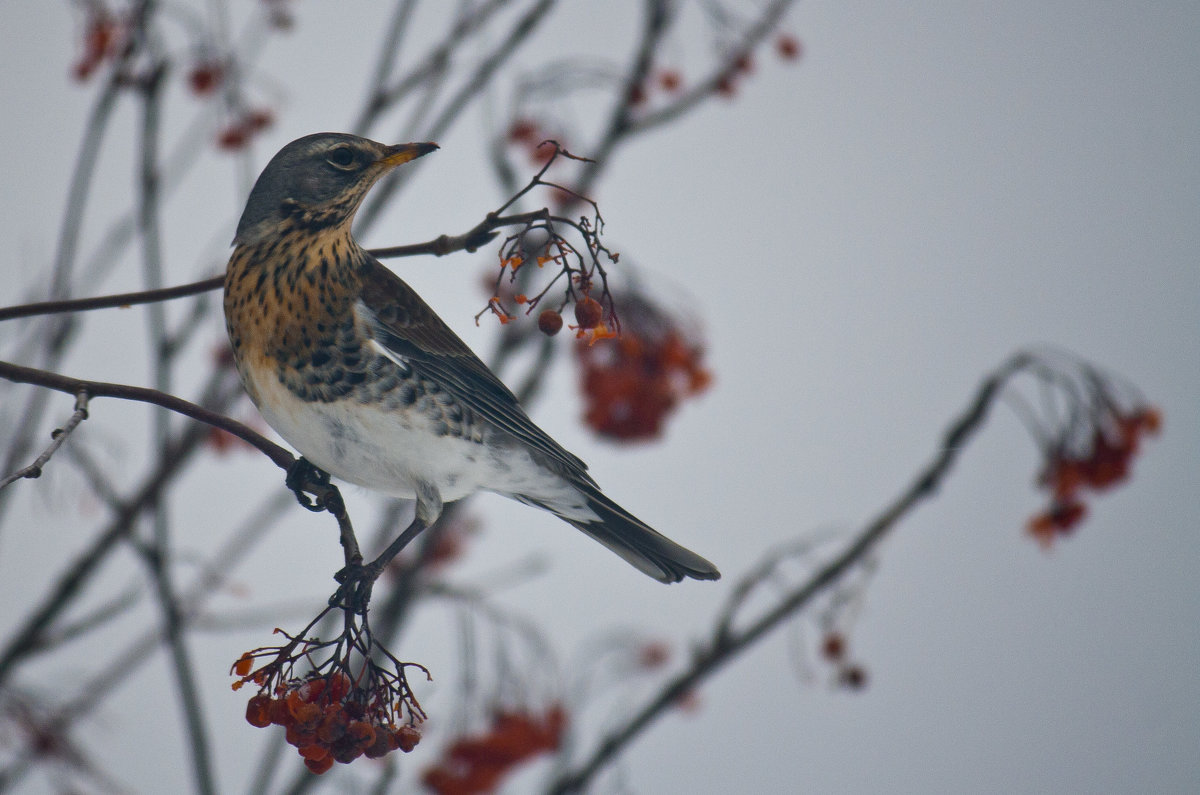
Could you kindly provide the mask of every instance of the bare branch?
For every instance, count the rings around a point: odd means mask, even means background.
[[[983,382],[966,410],[946,431],[937,454],[910,486],[863,528],[849,546],[806,581],[793,589],[744,629],[732,630],[722,623],[707,646],[697,649],[689,667],[668,681],[654,697],[626,721],[609,732],[585,761],[557,777],[547,789],[553,793],[580,792],[611,761],[660,717],[672,708],[685,696],[768,633],[780,626],[862,560],[912,509],[935,493],[970,439],[982,426],[1001,389],[1013,375],[1028,366],[1032,360],[1029,354],[1019,353]],[[761,567],[751,574],[757,577]]]
[[[61,427],[52,432],[52,440],[49,446],[29,465],[0,480],[1,489],[22,478],[39,478],[45,465],[78,425],[88,417],[87,406],[88,396],[85,390],[76,394],[75,409],[68,421]]]
[[[97,309],[129,306],[163,301],[192,295],[221,288],[224,282],[224,275],[193,283],[158,289],[79,299],[48,301],[8,307],[0,307],[0,321],[39,315],[87,311]]]
[[[286,470],[296,460],[292,454],[243,423],[175,396],[149,388],[72,378],[45,371],[0,361],[0,378],[16,382],[36,385],[72,394],[86,393],[90,397],[111,397],[157,405],[233,434],[257,448],[281,468]]]

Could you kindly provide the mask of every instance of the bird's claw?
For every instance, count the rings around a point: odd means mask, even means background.
[[[320,512],[329,507],[330,483],[330,475],[302,457],[297,459],[288,467],[285,484],[295,495],[300,505],[313,512]],[[314,501],[308,497],[309,492],[318,498]],[[340,494],[338,500],[340,508]]]
[[[352,563],[335,573],[334,578],[340,585],[330,599],[329,604],[334,607],[346,608],[358,613],[364,613],[370,599],[375,577],[368,567],[358,563]]]

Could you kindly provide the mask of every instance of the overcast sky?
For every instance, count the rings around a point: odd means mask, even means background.
[[[629,450],[598,442],[578,425],[573,371],[564,360],[534,418],[586,461],[607,493],[656,527],[719,564],[725,580],[662,588],[555,520],[494,497],[475,504],[487,528],[456,577],[466,583],[540,551],[550,571],[501,595],[504,603],[538,618],[566,657],[610,627],[636,627],[681,645],[703,633],[734,582],[774,543],[816,532],[850,532],[905,486],[985,373],[1030,343],[1060,345],[1131,379],[1165,414],[1164,435],[1147,446],[1129,485],[1097,500],[1079,533],[1047,554],[1022,533],[1043,498],[1033,487],[1038,455],[1025,428],[1002,405],[935,502],[914,515],[885,544],[849,640],[870,681],[861,694],[831,689],[826,666],[799,666],[785,632],[738,660],[702,691],[697,712],[665,718],[625,757],[624,784],[635,792],[1188,792],[1200,785],[1200,407],[1200,47],[1200,7],[1193,3],[800,3],[785,26],[804,40],[804,61],[788,66],[765,54],[735,100],[714,105],[624,150],[597,191],[614,245],[703,315],[716,385],[672,422],[666,444]],[[64,194],[92,91],[68,80],[75,22],[61,3],[3,5],[0,228],[6,303],[27,295],[52,258]],[[388,3],[296,4],[296,31],[269,44],[261,62],[283,101],[278,121],[252,153],[253,174],[287,140],[352,124]],[[497,203],[473,118],[423,163],[415,188],[372,230],[368,245],[399,244],[466,229]],[[15,608],[39,593],[63,551],[81,547],[95,510],[62,497],[72,480],[25,482],[0,544],[0,600]],[[160,703],[134,715],[113,705],[99,714],[84,746],[120,760],[119,778],[137,791],[160,791],[184,775],[174,703],[163,665],[137,686]],[[217,161],[166,210],[168,281],[186,282],[219,268],[247,187],[236,161]],[[299,510],[240,576],[250,595],[225,600],[239,608],[309,592],[319,603],[340,555],[328,523]],[[240,791],[264,734],[243,723],[244,697],[228,692],[227,667],[258,635],[199,635],[194,641],[223,784]],[[225,491],[218,501],[192,495],[178,508],[180,553],[204,549],[240,515],[225,508],[279,486],[277,470],[256,456],[215,460],[204,474]],[[472,324],[487,255],[391,262],[480,353],[488,352],[494,328]],[[80,376],[148,384],[140,338],[145,318],[136,310],[88,322],[87,340],[63,370]],[[443,672],[425,706],[448,705],[453,688],[453,614],[430,610],[395,651]],[[624,56],[640,7],[606,4],[608,15],[570,8],[589,51]],[[84,249],[132,194],[131,162],[125,153],[102,162]],[[87,430],[95,441],[120,437],[119,416],[145,425],[144,413],[94,406]],[[134,259],[102,292],[136,288],[140,275]],[[177,137],[193,114],[181,97],[166,122]],[[133,141],[135,114],[127,111],[111,133]],[[215,318],[197,355],[224,339]],[[137,579],[130,569],[104,583],[115,591]],[[529,55],[531,67],[557,53],[549,42]],[[114,456],[136,470],[139,451],[125,448]],[[42,685],[73,670],[60,660]]]

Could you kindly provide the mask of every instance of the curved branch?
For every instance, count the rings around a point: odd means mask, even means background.
[[[710,643],[697,649],[690,666],[673,678],[646,704],[621,725],[610,731],[582,764],[561,774],[546,789],[552,793],[581,792],[600,770],[662,715],[722,667],[787,620],[864,558],[913,508],[936,492],[970,439],[981,427],[1002,388],[1011,377],[1035,361],[1029,353],[1018,353],[982,382],[966,411],[946,429],[936,455],[909,487],[862,529],[850,545],[805,582],[786,593],[782,599],[743,629],[732,631],[725,622],[720,623]]]
[[[7,307],[0,307],[0,321],[39,315],[85,311],[104,308],[122,307],[163,301],[197,294],[223,287],[224,275],[192,283],[159,289],[78,299],[39,302]]]
[[[73,378],[37,369],[0,361],[0,378],[19,383],[26,383],[76,395],[82,392],[91,397],[111,397],[157,405],[233,434],[261,451],[279,467],[286,470],[297,460],[291,453],[243,423],[178,397],[149,388]]]

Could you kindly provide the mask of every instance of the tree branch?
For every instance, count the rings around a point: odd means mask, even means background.
[[[34,462],[27,466],[0,480],[1,489],[22,478],[39,478],[44,466],[73,431],[88,415],[87,408],[88,396],[85,390],[76,394],[75,410],[65,424],[52,433],[52,442]]]
[[[291,453],[243,423],[178,397],[149,388],[73,378],[7,362],[0,361],[0,377],[10,381],[35,385],[71,394],[85,393],[88,397],[111,397],[157,405],[233,434],[261,451],[279,467],[286,471],[296,459]]]
[[[1001,389],[1011,377],[1032,363],[1032,356],[1019,352],[982,383],[965,411],[945,432],[938,453],[905,491],[866,525],[846,549],[807,580],[784,595],[777,604],[741,630],[731,630],[726,622],[720,622],[709,644],[697,650],[689,667],[667,682],[653,698],[621,725],[609,732],[585,761],[557,777],[546,790],[551,793],[581,792],[598,772],[646,730],[650,725],[711,676],[768,633],[777,628],[857,564],[918,504],[935,493],[969,440],[982,426]]]

